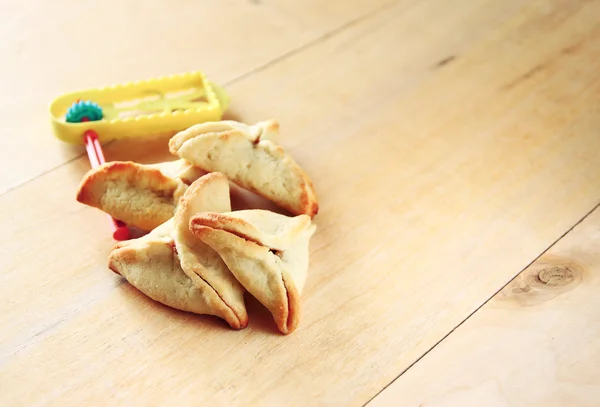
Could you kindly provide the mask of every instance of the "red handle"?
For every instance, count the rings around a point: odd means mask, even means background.
[[[104,163],[105,161],[101,146],[99,142],[97,133],[93,130],[89,130],[84,133],[84,138],[87,152],[91,166],[95,168]],[[129,230],[124,223],[111,217],[110,217],[113,230],[113,238],[118,241],[126,240],[129,239]],[[85,119],[82,121],[89,121]]]

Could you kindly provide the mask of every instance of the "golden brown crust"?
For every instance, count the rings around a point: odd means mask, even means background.
[[[217,171],[224,173],[230,180],[238,185],[274,202],[294,215],[304,214],[312,217],[318,213],[318,204],[314,186],[302,168],[279,146],[267,139],[258,138],[256,143],[237,129],[219,132],[205,133],[189,132],[172,143],[172,152],[208,172]]]
[[[233,128],[225,122],[210,122],[208,123],[201,123],[190,127],[174,135],[169,141],[169,150],[173,155],[175,151],[178,151],[185,142],[199,134],[211,133],[231,130]]]
[[[200,168],[195,166],[183,159],[179,159],[174,161],[162,162],[154,164],[147,164],[143,166],[158,169],[166,176],[172,178],[179,179],[186,184],[189,185],[202,176],[206,174],[206,172]]]
[[[279,330],[286,335],[293,332],[297,326],[300,316],[300,294],[305,280],[308,267],[308,242],[314,231],[309,217],[305,215],[292,218],[266,211],[250,210],[227,213],[203,213],[192,217],[190,221],[190,231],[198,238],[218,252],[238,281],[271,312]],[[272,242],[279,246],[282,250],[273,249]]]
[[[268,255],[268,249],[253,242],[246,241],[239,237],[224,231],[203,226],[196,225],[193,230],[194,235],[218,252],[238,281],[260,302],[270,311],[279,330],[285,334],[291,333],[287,324],[289,311],[288,298],[286,288],[280,273],[275,266],[271,265],[272,259]]]
[[[260,140],[269,140],[276,142],[279,137],[279,123],[273,119],[269,119],[252,125],[230,120],[225,120],[217,122],[211,122],[201,123],[190,127],[178,133],[169,140],[169,149],[172,154],[177,155],[177,152],[185,142],[201,134],[216,133],[226,132],[232,130],[240,131],[247,139],[256,144]]]
[[[195,281],[187,276],[181,268],[179,259],[172,240],[158,240],[150,238],[143,238],[124,242],[113,249],[109,255],[109,268],[126,279],[139,290],[154,300],[176,309],[202,314],[214,315],[223,319],[234,329],[241,329],[247,326],[248,320],[247,314],[239,315],[223,301],[218,294],[205,281]]]
[[[77,193],[77,201],[104,211],[113,217],[142,230],[148,231],[167,221],[173,215],[177,202],[187,187],[182,181],[164,175],[160,170],[132,162],[109,162],[89,171],[84,177],[79,186]]]
[[[229,182],[222,173],[210,173],[195,181],[183,195],[173,217],[153,230],[148,234],[140,238],[117,243],[109,255],[109,268],[124,277],[133,285],[150,297],[171,307],[196,313],[215,315],[227,321],[232,328],[241,329],[247,325],[248,317],[243,298],[245,290],[235,278],[219,254],[209,246],[193,236],[188,227],[191,216],[207,211],[230,211],[229,192]]]
[[[229,189],[228,181],[227,177],[223,174],[219,172],[212,172],[204,175],[192,183],[186,191],[185,195],[187,199],[185,201],[186,206],[190,201],[190,197],[195,197],[199,195],[209,195],[209,194],[202,193],[202,190],[208,187],[213,184],[221,183],[227,187],[227,193],[217,197],[220,200],[229,202]],[[230,202],[226,206],[230,208]],[[222,202],[221,205],[225,205]],[[209,198],[208,196],[205,198]]]
[[[256,209],[252,210],[243,210],[232,212],[213,213],[209,212],[199,213],[192,217],[189,228],[199,225],[202,225],[226,231],[234,234],[272,249],[281,251],[287,249],[296,238],[302,232],[311,225],[311,220],[309,216],[305,215],[299,215],[294,217],[290,217],[265,210]]]
[[[247,314],[243,300],[244,289],[231,273],[221,258],[215,251],[192,235],[188,228],[189,220],[193,215],[207,211],[231,211],[229,196],[229,183],[225,176],[219,173],[210,173],[196,180],[186,191],[180,201],[175,213],[173,235],[182,270],[193,280],[207,285],[219,299],[215,298],[214,305],[224,306],[230,309],[242,323],[248,320]]]
[[[290,333],[294,331],[298,326],[301,314],[301,296],[296,285],[291,277],[288,272],[284,270],[282,273],[283,283],[285,287],[286,291],[288,307],[289,309],[285,326],[288,331],[283,333]]]

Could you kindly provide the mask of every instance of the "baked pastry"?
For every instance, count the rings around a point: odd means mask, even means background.
[[[127,161],[123,162],[109,162],[101,165],[89,171],[84,177],[77,191],[77,200],[82,203],[99,209],[131,226],[136,227],[144,231],[149,231],[164,223],[173,216],[176,205],[190,183],[205,173],[205,172],[182,159],[172,162],[149,165],[145,165]]]
[[[189,186],[192,183],[197,179],[206,174],[207,172],[196,166],[195,166],[183,159],[178,159],[178,160],[153,164],[145,164],[146,167],[159,169],[163,174],[170,177],[179,179]]]
[[[241,329],[248,325],[248,317],[243,298],[244,289],[229,270],[219,255],[212,249],[189,233],[188,226],[192,215],[206,211],[214,212],[230,210],[229,197],[229,185],[225,175],[211,172],[196,181],[186,190],[175,212],[175,216],[143,237],[118,243],[109,254],[109,268],[124,277],[133,285],[152,299],[174,308],[199,314],[215,315],[223,319],[234,329]]]
[[[274,119],[259,122],[253,125],[249,125],[236,121],[226,120],[215,122],[207,122],[198,124],[178,133],[169,140],[169,150],[174,154],[184,143],[200,134],[219,133],[232,130],[237,130],[243,133],[247,138],[253,142],[257,142],[260,140],[269,140],[275,143],[279,140],[279,125]]]
[[[300,166],[279,146],[272,141],[277,139],[278,125],[273,120],[250,126],[235,122],[224,122],[206,123],[194,126],[175,135],[169,142],[170,152],[208,172],[217,171],[224,173],[230,181],[261,196],[274,202],[294,215],[306,214],[311,217],[318,213],[318,204],[316,194],[312,183]]]
[[[199,213],[191,218],[189,227],[193,234],[218,253],[236,278],[250,293],[270,311],[279,330],[286,335],[293,332],[298,325],[300,314],[300,296],[305,283],[309,261],[309,241],[316,229],[308,215],[289,217],[265,210],[247,210],[225,213]]]

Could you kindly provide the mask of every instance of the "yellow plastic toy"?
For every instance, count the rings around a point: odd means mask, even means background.
[[[65,94],[55,99],[50,106],[50,111],[53,131],[56,137],[68,143],[77,144],[84,143],[83,134],[92,129],[96,132],[101,143],[117,139],[147,136],[164,132],[179,131],[201,122],[221,120],[224,112],[229,104],[229,99],[224,90],[206,79],[203,73],[197,71],[187,73],[115,85]],[[68,114],[70,110],[76,110],[75,117],[83,110],[89,113],[90,106],[101,109],[100,119],[89,117],[87,121],[78,117],[69,120]],[[76,105],[78,101],[89,102],[86,109]]]
[[[101,144],[115,139],[136,138],[165,133],[178,132],[201,122],[220,121],[229,104],[229,99],[223,89],[208,81],[202,73],[193,72],[70,93],[56,98],[50,105],[51,122],[55,136],[68,143],[77,144],[85,144],[91,167],[97,167],[105,162]],[[129,239],[129,230],[123,222],[111,218],[114,238],[118,240]]]

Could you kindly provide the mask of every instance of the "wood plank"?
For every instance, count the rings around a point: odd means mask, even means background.
[[[0,171],[0,194],[84,153],[85,149],[59,142],[51,133],[47,108],[52,99],[66,92],[199,69],[205,71],[210,79],[225,84],[258,68],[283,55],[318,39],[387,4],[391,0],[339,0],[321,1],[265,0],[257,1],[225,0],[161,2],[157,1],[65,1],[42,2],[35,0],[0,3],[0,34],[3,39],[0,50],[7,63],[0,64],[0,120],[3,124],[4,135],[0,140],[0,159],[10,171]]]
[[[373,400],[368,406],[425,406],[430,407],[453,406],[497,406],[596,407],[600,399],[600,242],[600,209],[596,209],[593,213],[523,272],[470,318]]]
[[[0,324],[8,334],[0,338],[0,390],[9,404],[64,404],[102,400],[108,404],[200,404],[204,405],[271,404],[303,405],[308,400],[320,405],[362,405],[469,315],[598,202],[600,159],[598,58],[600,44],[591,40],[597,33],[598,2],[540,1],[524,6],[522,1],[451,2],[406,0],[231,86],[237,116],[249,121],[273,116],[281,120],[284,144],[314,179],[322,207],[311,246],[311,267],[303,297],[302,324],[292,336],[281,337],[261,307],[251,306],[249,328],[235,333],[214,319],[177,313],[150,301],[105,269],[110,244],[103,214],[77,204],[72,197],[87,164],[84,159],[74,161],[0,197],[4,233],[0,238],[0,294],[9,299],[8,311],[0,314]]]

